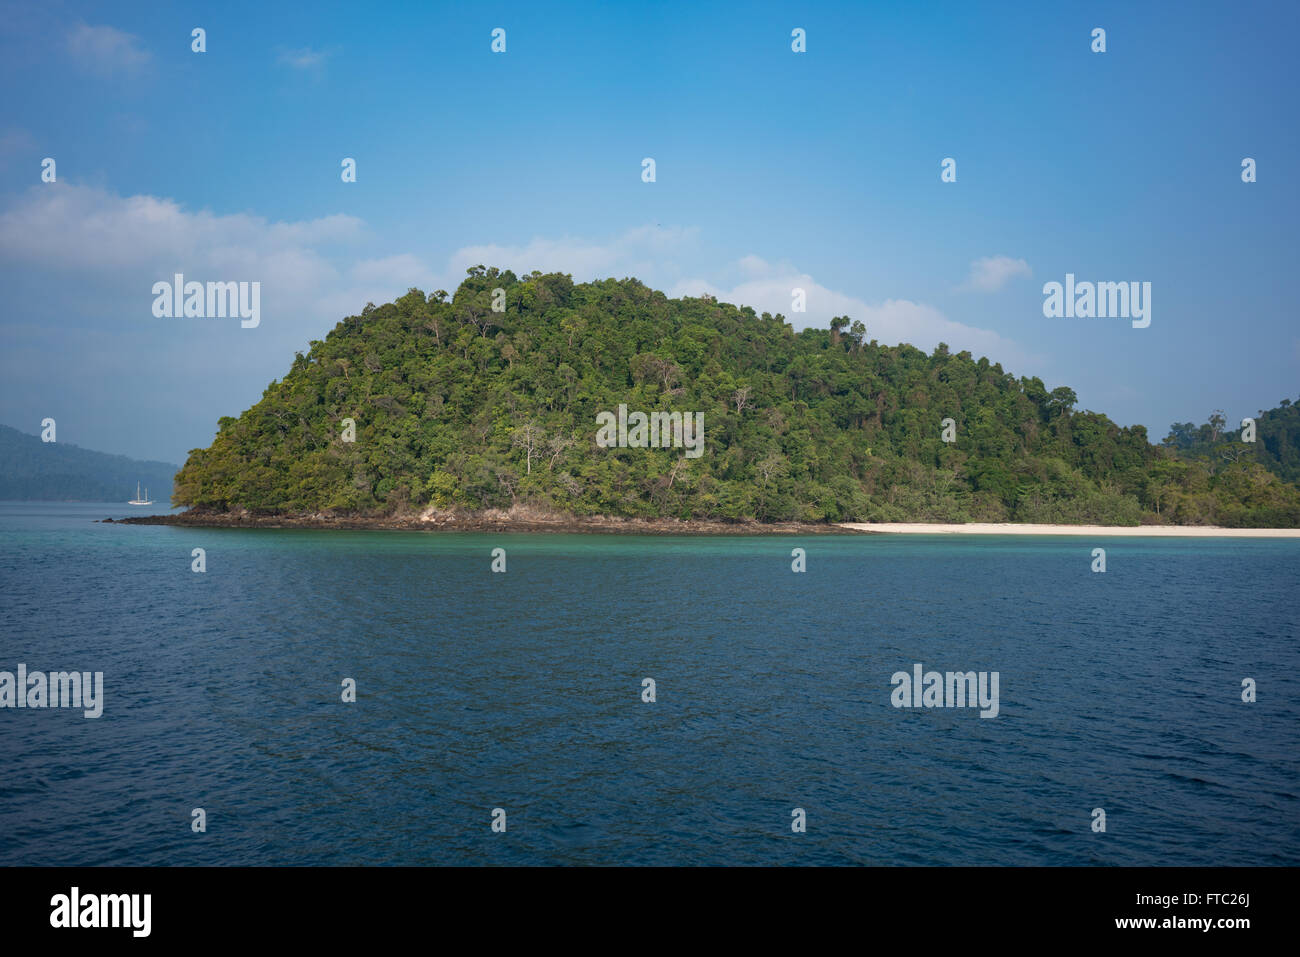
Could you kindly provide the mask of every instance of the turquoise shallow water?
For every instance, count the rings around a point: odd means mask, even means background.
[[[839,536],[702,538],[175,529],[94,524],[93,519],[131,513],[122,505],[0,502],[0,668],[103,671],[104,716],[88,721],[76,710],[0,709],[0,864],[542,864],[1299,864],[1300,541]],[[982,720],[975,709],[893,708],[890,676],[919,662],[928,669],[999,672],[999,716]],[[207,549],[207,573],[190,572],[191,548]],[[1107,549],[1107,573],[1090,572],[1092,547]],[[208,833],[191,833],[192,808],[206,808]],[[791,572],[791,548],[807,549],[807,573]],[[357,703],[340,702],[342,678],[357,680]],[[1091,832],[1092,808],[1107,810],[1107,833]],[[1242,678],[1258,682],[1258,702],[1241,702]],[[495,547],[507,550],[507,573],[489,571]],[[790,832],[794,807],[806,809],[807,833]],[[642,678],[656,679],[657,702],[641,702]],[[490,830],[494,807],[506,809],[507,833]]]

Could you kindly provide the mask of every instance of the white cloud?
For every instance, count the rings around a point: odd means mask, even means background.
[[[745,274],[752,277],[760,277],[768,275],[772,272],[772,266],[758,256],[750,254],[743,257],[737,261],[738,268]]]
[[[315,247],[359,238],[363,223],[355,217],[338,214],[310,221],[274,222],[246,213],[218,215],[206,210],[191,213],[172,200],[146,195],[125,197],[94,187],[61,182],[32,187],[14,207],[0,214],[0,255],[6,260],[31,263],[54,271],[98,274],[194,272],[213,269],[228,279],[287,279],[297,285],[317,283],[335,272]]]
[[[674,296],[710,294],[722,301],[751,306],[759,313],[781,314],[797,329],[814,327],[827,328],[831,318],[840,315],[863,321],[867,328],[867,338],[890,344],[905,342],[927,351],[943,341],[954,351],[969,350],[976,356],[985,356],[1008,367],[1028,368],[1044,361],[993,331],[970,326],[951,320],[934,306],[909,300],[890,298],[873,304],[860,297],[830,289],[817,282],[811,275],[794,270],[787,266],[774,266],[755,256],[748,256],[736,263],[745,273],[761,275],[725,289],[704,279],[690,279],[677,283],[668,293]],[[794,288],[804,289],[806,312],[791,313]]]
[[[420,288],[426,295],[445,284],[435,271],[416,256],[406,253],[387,257],[361,260],[348,269],[345,278],[339,283],[320,291],[312,305],[313,313],[333,322],[346,316],[358,314],[366,303],[382,304],[400,297],[411,287]],[[455,285],[446,286],[448,291],[454,291]]]
[[[566,237],[558,238],[535,238],[523,245],[507,245],[489,244],[464,247],[453,254],[448,262],[447,289],[452,291],[464,277],[466,269],[479,264],[512,270],[521,275],[535,270],[571,274],[576,281],[634,276],[650,284],[665,273],[681,273],[682,267],[676,257],[690,255],[698,245],[698,229],[694,227],[675,227],[643,226],[626,231],[618,236],[603,242]]]
[[[308,47],[299,49],[285,50],[279,55],[279,61],[299,70],[307,70],[322,67],[330,55],[329,51],[314,50]]]
[[[79,21],[69,33],[67,39],[67,50],[84,67],[101,74],[111,74],[117,72],[133,72],[144,66],[150,59],[151,54],[140,46],[140,38],[110,26],[91,26]]]
[[[427,265],[414,255],[408,253],[382,258],[359,261],[350,271],[351,278],[361,282],[382,282],[394,288],[402,287],[402,291],[413,286],[430,291],[436,278]]]
[[[1011,279],[1017,277],[1028,277],[1032,275],[1032,271],[1028,263],[1023,259],[1015,259],[1000,255],[978,259],[972,262],[969,275],[962,288],[985,292],[993,292],[999,290]]]
[[[944,341],[955,351],[968,350],[1009,367],[1032,368],[1045,361],[995,332],[953,321],[932,305],[896,298],[873,301],[828,288],[787,262],[774,263],[749,253],[710,276],[701,276],[693,265],[701,253],[698,228],[644,226],[603,242],[569,238],[555,239],[535,238],[523,246],[483,245],[463,248],[451,256],[444,287],[453,291],[468,267],[479,264],[511,269],[522,275],[533,269],[571,273],[576,281],[632,275],[674,297],[708,294],[728,303],[751,306],[759,313],[781,314],[797,329],[828,326],[832,316],[847,315],[866,323],[869,337],[888,344],[906,342],[928,351]],[[806,313],[792,313],[792,289],[806,290]],[[1018,262],[1010,274],[1029,268],[1022,261]]]

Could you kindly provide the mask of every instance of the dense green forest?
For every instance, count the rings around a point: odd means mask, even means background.
[[[45,443],[38,437],[0,424],[0,496],[1,500],[46,500],[112,502],[125,502],[136,495],[137,482],[148,488],[155,502],[165,503],[172,494],[172,479],[177,467],[163,462],[134,460],[124,456],[103,453],[60,442]]]
[[[1233,456],[1217,454],[1231,443],[1220,434],[1152,445],[1143,426],[1121,427],[1096,412],[1077,410],[1075,392],[1004,373],[999,364],[939,345],[933,353],[869,341],[863,323],[837,316],[829,329],[795,331],[783,318],[703,297],[671,299],[633,279],[575,284],[567,274],[524,275],[477,266],[453,295],[412,290],[392,304],[367,307],[295,357],[288,375],[238,418],[223,417],[212,447],[194,451],[175,479],[176,504],[269,513],[385,514],[523,506],[582,515],[817,521],[861,520],[1079,522],[1129,525],[1150,522],[1267,526],[1300,526],[1300,489],[1283,478],[1296,479],[1296,408],[1287,405],[1259,419],[1260,442]],[[688,458],[683,448],[607,448],[596,444],[598,413],[629,410],[702,413],[704,454]],[[355,441],[346,441],[347,418],[355,422]]]
[[[1276,409],[1259,412],[1255,419],[1256,431],[1254,443],[1240,442],[1242,430],[1240,422],[1231,430],[1222,410],[1215,410],[1207,422],[1199,427],[1190,422],[1172,424],[1170,433],[1163,441],[1164,446],[1176,451],[1181,458],[1213,465],[1246,459],[1257,462],[1287,482],[1300,482],[1300,405],[1284,398]]]

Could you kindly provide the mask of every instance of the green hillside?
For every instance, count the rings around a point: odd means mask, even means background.
[[[1079,522],[1132,525],[1143,521],[1271,526],[1300,526],[1300,491],[1255,461],[1192,460],[1149,442],[1144,426],[1120,427],[1101,414],[1077,409],[1073,391],[1009,375],[995,362],[939,347],[928,355],[908,345],[880,346],[860,323],[838,317],[829,329],[796,332],[780,317],[704,298],[671,299],[633,279],[575,284],[564,274],[522,276],[478,266],[451,297],[412,290],[394,303],[364,309],[294,358],[289,373],[239,418],[222,418],[212,447],[193,451],[176,478],[176,504],[258,512],[409,513],[428,507],[475,509],[526,505],[583,515],[818,521],[861,520]],[[683,448],[603,448],[597,445],[597,416],[623,405],[632,410],[702,414],[703,454],[688,458]],[[496,287],[504,290],[505,312],[491,309]],[[955,423],[955,442],[942,441],[945,418]],[[355,420],[355,442],[342,441],[347,418]]]

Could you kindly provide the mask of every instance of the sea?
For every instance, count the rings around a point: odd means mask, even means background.
[[[1297,865],[1300,859],[1300,540],[848,535],[672,536],[222,529],[106,524],[97,520],[140,513],[125,504],[0,502],[0,672],[102,672],[99,718],[72,707],[0,707],[0,865]],[[947,693],[947,672],[997,676],[997,715]],[[917,669],[945,678],[930,706],[895,680]]]

